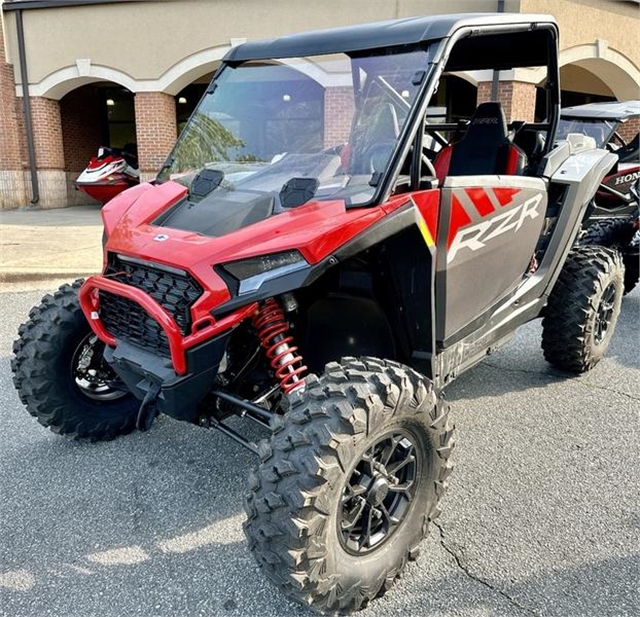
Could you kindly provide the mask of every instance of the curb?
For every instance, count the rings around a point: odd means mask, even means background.
[[[0,283],[10,283],[33,282],[64,279],[68,278],[71,281],[80,278],[84,278],[98,274],[94,271],[83,271],[72,270],[68,271],[38,272],[0,272]]]

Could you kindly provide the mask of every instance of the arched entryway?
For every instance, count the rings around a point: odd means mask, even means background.
[[[587,104],[588,103],[610,101],[617,100],[609,85],[599,77],[586,68],[577,64],[569,64],[560,68],[561,98],[563,107]]]
[[[563,106],[603,100],[630,100],[640,98],[640,70],[623,54],[612,48],[605,41],[599,40],[591,44],[578,45],[561,51],[559,59],[561,82],[561,88],[566,99],[562,101]]]
[[[90,158],[96,154],[100,146],[122,148],[136,143],[136,128],[134,102],[134,95],[130,90],[113,82],[97,82],[81,86],[65,94],[59,101],[65,168],[67,179],[69,204],[73,205],[86,203],[91,200],[84,194],[74,189],[73,182],[86,166]]]

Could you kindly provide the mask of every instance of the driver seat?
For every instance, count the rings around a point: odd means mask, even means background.
[[[435,158],[434,165],[438,179],[442,182],[446,176],[475,175],[491,175],[500,174],[513,175],[522,174],[527,162],[526,155],[509,140],[505,116],[500,103],[488,102],[478,106],[462,139],[442,149]]]

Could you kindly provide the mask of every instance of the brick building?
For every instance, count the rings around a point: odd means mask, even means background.
[[[640,99],[640,20],[637,0],[460,0],[447,4],[434,0],[328,0],[319,4],[305,3],[303,11],[295,0],[240,0],[0,0],[0,208],[17,208],[34,201],[34,186],[40,207],[59,207],[86,202],[87,197],[73,189],[73,182],[100,145],[119,147],[132,142],[137,143],[142,178],[152,178],[160,168],[176,137],[228,48],[245,40],[275,36],[291,32],[438,12],[501,11],[554,14],[561,27],[560,64],[563,104],[572,105],[595,101]],[[450,75],[437,95],[460,117],[496,94],[509,119],[534,120],[537,96],[545,77],[533,70],[501,71],[496,90],[489,72]],[[349,130],[346,126],[330,126],[334,109],[353,104],[337,88],[325,94],[323,118],[331,138]],[[35,150],[35,169],[30,163],[27,137],[31,133]],[[627,138],[638,132],[638,123],[626,123]],[[29,119],[24,114],[26,93],[30,104]],[[25,67],[29,80],[23,80],[21,66]]]

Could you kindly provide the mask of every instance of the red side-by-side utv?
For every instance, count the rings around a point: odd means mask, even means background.
[[[441,392],[452,380],[510,339],[519,325],[543,317],[543,353],[550,363],[573,374],[589,370],[601,359],[611,341],[623,293],[624,265],[615,250],[577,243],[591,200],[618,157],[585,134],[569,133],[559,140],[558,28],[552,16],[504,13],[417,17],[246,43],[230,49],[155,182],[139,184],[116,197],[104,207],[104,265],[102,273],[45,296],[19,331],[13,363],[15,385],[30,414],[57,433],[89,440],[104,440],[150,426],[158,413],[221,431],[260,457],[247,488],[245,529],[249,545],[265,575],[286,594],[326,612],[357,610],[388,590],[418,550],[448,484],[454,430]],[[432,123],[429,108],[443,105],[438,88],[451,73],[519,70],[544,83],[544,117],[507,121],[499,103],[482,103],[466,123],[450,115]],[[270,429],[270,437],[256,444],[225,420],[233,414]]]

